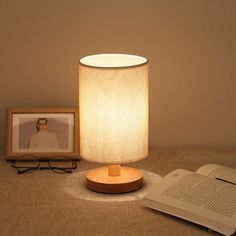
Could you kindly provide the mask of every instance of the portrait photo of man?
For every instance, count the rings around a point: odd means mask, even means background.
[[[74,119],[73,114],[55,113],[38,113],[40,114],[34,113],[35,114],[28,113],[30,114],[14,114],[13,118],[12,133],[12,149],[14,152],[21,153],[69,153],[73,152],[74,148]]]
[[[46,118],[38,118],[36,125],[36,128],[37,132],[35,133],[30,137],[29,146],[30,149],[35,149],[42,148],[40,149],[49,148],[60,148],[59,141],[57,135],[54,133],[49,131],[48,128],[48,119]]]

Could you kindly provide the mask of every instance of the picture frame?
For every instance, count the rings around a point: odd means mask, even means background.
[[[78,108],[70,107],[72,108],[7,108],[7,129],[6,152],[6,160],[79,160],[79,112]]]

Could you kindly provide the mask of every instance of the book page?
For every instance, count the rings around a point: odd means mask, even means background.
[[[172,172],[161,180],[160,180],[156,186],[152,188],[150,192],[145,196],[143,205],[147,204],[146,206],[172,214],[191,221],[205,226],[222,233],[227,231],[226,228],[231,226],[231,230],[235,230],[236,226],[236,189],[235,185],[230,184],[189,171],[185,170],[177,170]]]
[[[231,168],[218,165],[214,164],[209,164],[203,166],[196,171],[196,173],[204,175],[212,178],[216,178],[218,179],[227,181],[236,185],[236,169]]]

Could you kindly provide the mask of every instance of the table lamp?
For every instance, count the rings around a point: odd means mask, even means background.
[[[97,168],[88,172],[86,176],[86,186],[93,191],[105,193],[121,193],[130,192],[139,189],[143,184],[143,174],[139,170],[125,166],[121,167],[121,164],[137,161],[146,158],[148,154],[148,60],[141,56],[122,54],[98,54],[84,57],[80,59],[79,68],[79,90],[80,128],[80,154],[83,159],[94,162],[107,164],[106,167]]]

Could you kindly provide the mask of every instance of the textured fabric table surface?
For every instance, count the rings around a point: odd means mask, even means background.
[[[132,198],[135,193],[130,193],[126,199],[122,196],[103,196],[108,201],[103,201],[102,195],[97,193],[93,193],[90,199],[85,191],[90,191],[84,187],[83,182],[79,177],[89,169],[101,166],[101,165],[90,163],[83,160],[79,162],[76,170],[71,174],[57,174],[48,170],[36,171],[29,174],[18,175],[8,162],[6,162],[4,154],[2,152],[0,160],[0,235],[18,236],[23,235],[59,235],[100,236],[154,236],[187,235],[195,236],[204,235],[219,235],[216,233],[208,230],[200,226],[141,206],[142,197]],[[178,168],[182,168],[194,171],[204,164],[213,163],[219,164],[236,168],[236,150],[220,150],[207,149],[203,150],[164,150],[152,151],[148,158],[136,163],[129,164],[128,166],[135,167],[143,170],[148,173],[147,178],[151,177],[152,181],[159,175],[163,176]]]

